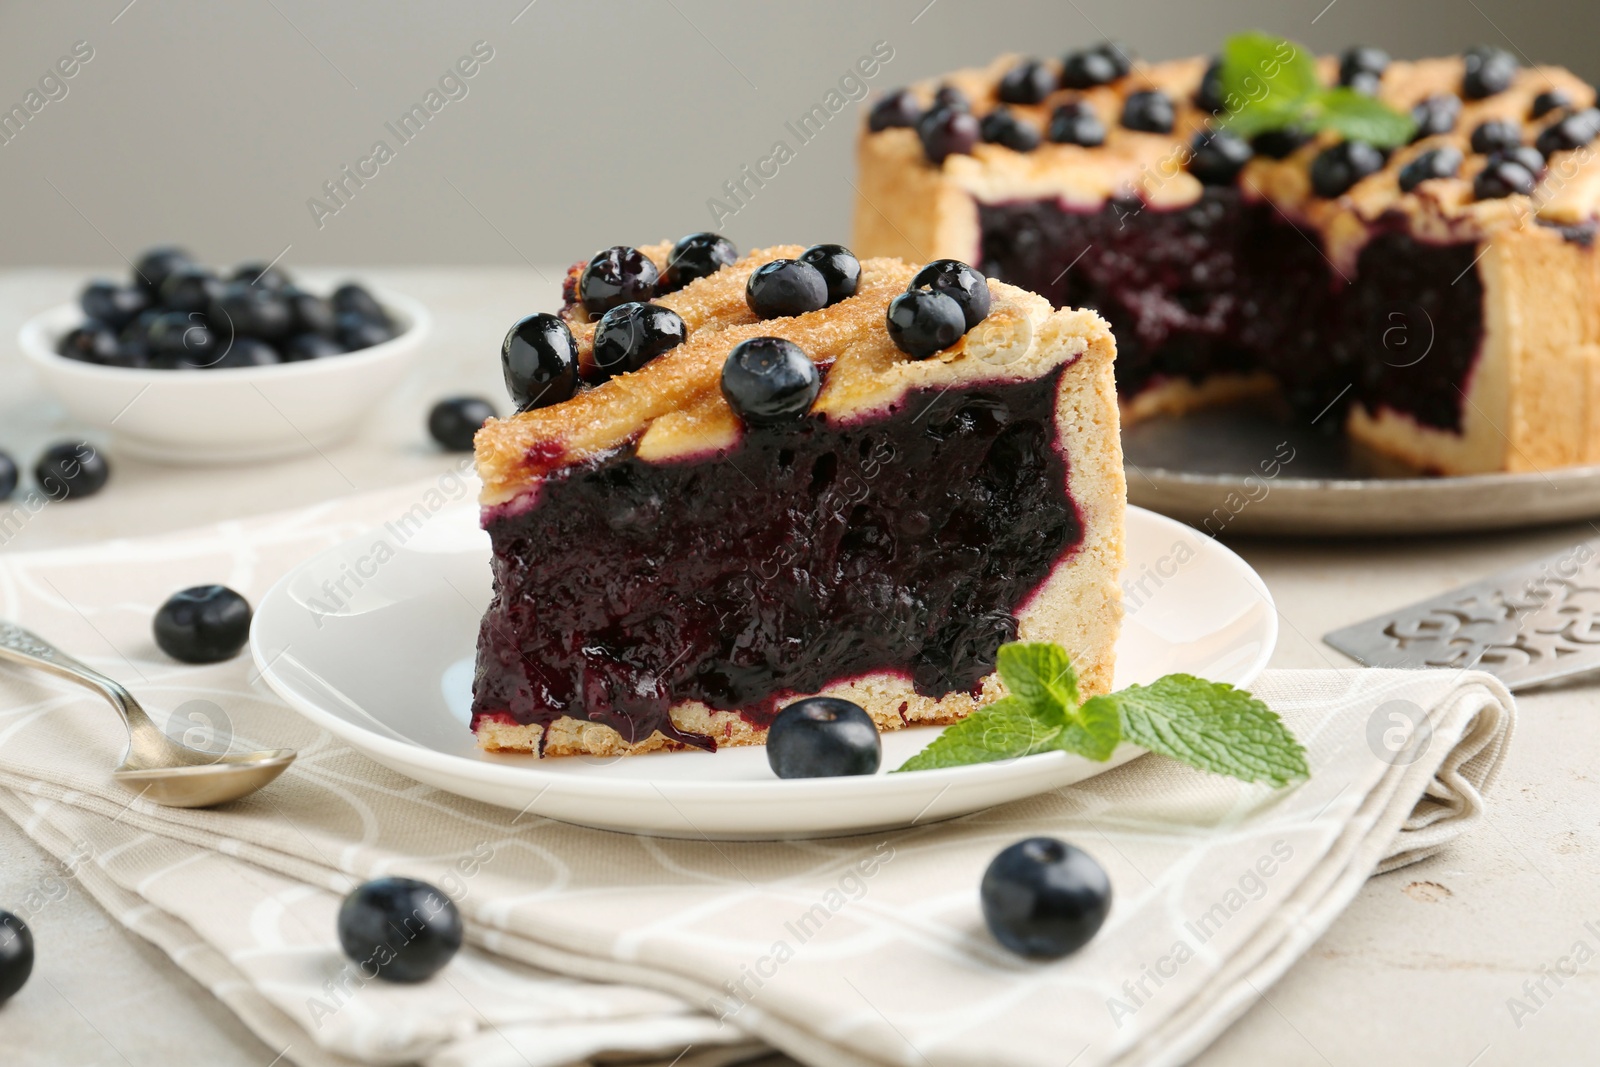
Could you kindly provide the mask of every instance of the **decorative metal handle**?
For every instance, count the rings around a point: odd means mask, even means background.
[[[117,708],[129,730],[133,751],[152,751],[166,748],[169,742],[127,689],[115,680],[83,664],[31,632],[12,623],[0,621],[0,660],[38,669],[89,688],[101,694]]]

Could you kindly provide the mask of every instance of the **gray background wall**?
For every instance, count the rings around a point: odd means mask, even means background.
[[[289,245],[286,264],[568,262],[604,245],[673,236],[712,224],[706,203],[730,177],[786,139],[797,156],[721,228],[741,245],[843,238],[849,224],[852,124],[846,115],[802,147],[783,125],[811,109],[876,41],[888,41],[895,55],[871,84],[880,89],[1013,50],[1052,54],[1114,34],[1152,60],[1213,50],[1227,32],[1256,25],[1331,51],[1355,41],[1378,44],[1401,56],[1449,53],[1482,41],[1600,77],[1600,6],[1589,0],[1024,0],[827,0],[776,4],[673,0],[591,3],[566,0],[380,3],[375,0],[108,0],[78,3],[10,1],[0,9],[0,105],[16,104],[77,40],[89,41],[95,56],[0,151],[0,264],[111,264],[153,242],[175,239],[214,263],[271,257]],[[388,129],[481,39],[494,49],[492,59],[404,146]],[[395,156],[319,229],[306,202],[384,139]]]

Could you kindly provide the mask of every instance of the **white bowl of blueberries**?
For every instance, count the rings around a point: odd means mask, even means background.
[[[100,279],[87,284],[78,303],[46,311],[25,323],[18,338],[22,351],[76,420],[114,435],[120,451],[148,459],[186,464],[242,462],[286,457],[334,445],[345,439],[410,370],[431,324],[425,307],[399,294],[345,282],[325,297],[298,287],[282,268],[267,264],[242,264],[225,279],[176,247],[160,247],[141,255],[128,285]]]

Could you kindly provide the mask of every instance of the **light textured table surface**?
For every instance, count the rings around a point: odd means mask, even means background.
[[[1198,1063],[1304,1065],[1426,1064],[1447,1067],[1596,1063],[1593,1023],[1600,1004],[1600,690],[1582,686],[1523,696],[1518,733],[1486,823],[1439,857],[1371,881],[1333,928]],[[356,273],[425,301],[437,320],[422,366],[351,443],[307,458],[246,468],[167,467],[120,458],[112,446],[113,481],[94,499],[48,506],[0,551],[41,549],[158,532],[298,505],[442,473],[453,461],[430,446],[422,421],[433,400],[450,392],[480,393],[505,407],[497,360],[498,342],[515,317],[554,305],[555,288],[532,270],[306,272],[313,283]],[[36,915],[38,959],[32,983],[0,1013],[0,1064],[17,1065],[109,1064],[268,1067],[275,1055],[152,946],[127,933],[75,887]],[[1582,525],[1510,534],[1415,541],[1233,543],[1273,590],[1284,624],[1273,667],[1318,667],[1348,663],[1319,640],[1324,632],[1596,535],[1596,528]],[[44,444],[75,431],[23,363],[13,341],[22,319],[72,297],[83,275],[75,272],[0,273],[0,447],[26,465]],[[55,877],[71,887],[70,876],[10,823],[0,818],[0,906]],[[1512,997],[1533,1011],[1513,1016]]]

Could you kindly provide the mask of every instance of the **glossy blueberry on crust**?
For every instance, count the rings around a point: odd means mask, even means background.
[[[1209,61],[1193,99],[1194,105],[1200,109],[1214,114],[1227,108],[1226,96],[1221,77],[1221,60],[1214,57]]]
[[[1356,45],[1349,48],[1341,54],[1339,66],[1339,84],[1366,91],[1360,83],[1359,75],[1366,75],[1379,79],[1391,63],[1391,58],[1387,52],[1376,47]]]
[[[1455,128],[1462,107],[1460,98],[1454,95],[1439,94],[1427,97],[1414,106],[1411,115],[1417,127],[1412,141],[1449,132]]]
[[[1166,134],[1171,132],[1177,116],[1171,98],[1159,90],[1142,90],[1128,95],[1123,106],[1121,122],[1125,128],[1145,132]]]
[[[916,98],[908,89],[898,89],[887,94],[877,101],[870,110],[868,122],[870,131],[877,132],[891,128],[914,127],[923,112]]]
[[[847,700],[825,697],[811,697],[788,705],[779,713],[770,726],[766,740],[766,752],[770,767],[779,778],[788,779],[865,775],[876,773],[881,763],[882,745],[875,723],[861,706]]]
[[[761,426],[776,425],[797,420],[807,414],[821,389],[821,378],[816,366],[798,345],[781,338],[759,337],[741,342],[731,350],[722,370],[721,392],[733,410],[746,424]]]
[[[134,265],[134,282],[146,288],[152,296],[158,294],[168,275],[183,266],[193,265],[194,260],[186,250],[173,246],[163,246],[146,251]]]
[[[1040,131],[1029,122],[1021,119],[1009,108],[1002,105],[996,107],[983,117],[980,123],[980,132],[984,142],[998,144],[1019,152],[1031,151],[1041,143]]]
[[[350,893],[341,906],[337,921],[337,931],[342,950],[360,972],[388,982],[413,983],[425,981],[443,969],[460,949],[464,939],[464,924],[458,909],[448,896],[429,884],[411,878],[387,877],[363,884]]]
[[[0,502],[8,499],[15,491],[19,482],[19,470],[15,462],[10,455],[0,451]]]
[[[1118,77],[1126,76],[1131,72],[1134,52],[1125,43],[1116,39],[1107,39],[1096,46],[1098,51],[1110,61]]]
[[[442,399],[430,411],[427,424],[430,435],[446,452],[472,452],[474,436],[486,421],[497,416],[495,408],[484,398],[469,396],[461,396]]]
[[[291,337],[283,344],[282,353],[285,362],[297,362],[325,358],[346,353],[347,348],[335,338],[316,333],[302,333]]]
[[[1382,79],[1381,75],[1365,71],[1357,71],[1351,75],[1348,82],[1343,83],[1344,87],[1366,96],[1376,97],[1380,94],[1382,86]]]
[[[1537,94],[1530,108],[1529,117],[1533,119],[1539,119],[1554,111],[1573,107],[1573,101],[1569,94],[1559,89],[1550,89]]]
[[[80,296],[80,306],[87,317],[102,323],[114,331],[119,331],[132,321],[149,306],[150,298],[148,291],[137,285],[125,286],[106,280],[94,280],[86,286]]]
[[[969,154],[980,138],[980,122],[967,110],[951,107],[937,107],[928,112],[918,121],[917,130],[928,162],[939,164],[952,154]]]
[[[777,259],[761,266],[750,275],[746,285],[746,303],[750,310],[762,319],[796,316],[819,310],[828,304],[828,284],[821,271],[811,264],[792,259]]]
[[[22,990],[30,976],[34,963],[35,951],[32,933],[24,921],[10,912],[0,910],[0,1005]]]
[[[658,295],[679,290],[689,283],[710,275],[736,261],[738,257],[737,249],[727,238],[715,233],[701,232],[688,235],[678,240],[669,254],[667,266],[661,277],[658,287]]]
[[[1067,54],[1063,60],[1060,87],[1072,89],[1086,89],[1105,84],[1126,75],[1131,68],[1127,53],[1113,42],[1107,41],[1092,48]]]
[[[48,448],[39,459],[34,468],[35,481],[41,491],[52,500],[79,499],[93,495],[103,489],[109,479],[110,467],[102,454],[87,442],[61,442]]]
[[[1257,135],[1251,140],[1251,148],[1255,154],[1268,158],[1281,160],[1286,158],[1312,139],[1312,135],[1303,131],[1290,128],[1271,130]]]
[[[1589,144],[1600,136],[1600,109],[1592,107],[1566,116],[1542,129],[1534,144],[1544,156],[1548,157],[1559,151],[1573,150]]]
[[[995,938],[1008,949],[1030,959],[1059,959],[1079,949],[1095,935],[1109,914],[1112,894],[1110,882],[1103,868],[1087,853],[1053,838],[1040,837],[1023,840],[1000,852],[985,871],[979,888],[984,921]]]
[[[1398,175],[1399,187],[1404,192],[1410,192],[1426,180],[1456,177],[1465,159],[1459,149],[1447,145],[1425,151],[1403,166]]]
[[[77,361],[96,364],[105,364],[115,359],[120,347],[118,335],[101,322],[89,321],[65,334],[57,344],[56,350],[58,355]]]
[[[847,248],[840,244],[825,244],[812,245],[800,255],[799,261],[811,265],[822,275],[827,288],[827,302],[829,306],[856,294],[862,273],[859,259]]]
[[[1244,165],[1253,157],[1253,150],[1246,141],[1223,130],[1196,134],[1192,144],[1192,151],[1187,168],[1203,185],[1232,186]]]
[[[1517,73],[1520,65],[1515,56],[1504,50],[1488,46],[1478,46],[1464,54],[1465,71],[1462,84],[1462,96],[1470,100],[1481,99],[1498,94],[1509,88]]]
[[[1360,180],[1382,169],[1385,161],[1381,152],[1370,144],[1360,141],[1344,141],[1326,148],[1316,156],[1312,163],[1310,173],[1313,190],[1319,197],[1332,198],[1342,195]]]
[[[986,277],[970,265],[954,259],[945,259],[932,262],[920,269],[908,285],[908,291],[924,289],[943,294],[953,299],[963,313],[964,331],[974,327],[988,316],[991,306],[991,296]]]
[[[1470,140],[1473,151],[1485,155],[1519,146],[1522,142],[1521,126],[1515,122],[1504,120],[1490,120],[1480,124],[1473,129]]]
[[[628,246],[614,246],[596,254],[585,267],[579,278],[577,289],[580,302],[590,315],[597,316],[622,303],[649,300],[655,295],[659,272],[652,261],[636,249]]]
[[[1500,156],[1493,156],[1473,179],[1473,195],[1479,200],[1497,199],[1516,194],[1530,195],[1537,186],[1537,177],[1522,164],[1512,159]]]
[[[1542,153],[1536,148],[1525,145],[1517,145],[1492,154],[1491,159],[1509,159],[1519,164],[1537,177],[1545,171],[1546,161]]]
[[[655,304],[635,302],[612,307],[599,321],[593,335],[593,355],[596,368],[606,378],[640,369],[657,356],[682,343],[687,335],[687,329],[682,319],[676,312]]]
[[[1056,108],[1051,117],[1048,133],[1050,142],[1079,145],[1085,147],[1098,147],[1104,143],[1106,136],[1106,127],[1094,109],[1085,101],[1078,100],[1065,103]]]
[[[519,411],[549,406],[570,399],[576,391],[579,379],[579,362],[577,345],[567,324],[555,315],[537,312],[520,320],[511,327],[503,341],[501,355],[503,375],[507,391]]]
[[[971,104],[969,99],[963,91],[952,85],[947,84],[939,87],[933,98],[933,108],[950,108],[967,111],[971,111]]]
[[[178,268],[168,275],[162,284],[160,292],[160,303],[169,310],[189,312],[204,312],[221,292],[223,283],[210,269],[196,265],[186,265]]]
[[[183,663],[206,664],[224,661],[236,655],[247,643],[253,611],[242,595],[222,585],[205,585],[185,589],[171,596],[156,612],[152,624],[153,636],[158,647],[169,656]]]
[[[888,332],[895,345],[914,359],[925,359],[955,344],[966,332],[965,316],[960,305],[950,295],[926,289],[914,289],[894,298],[889,304],[886,317]]]
[[[1003,75],[998,85],[998,97],[1001,102],[1016,104],[1037,104],[1046,98],[1056,87],[1057,77],[1046,64],[1034,59],[1021,62]]]

